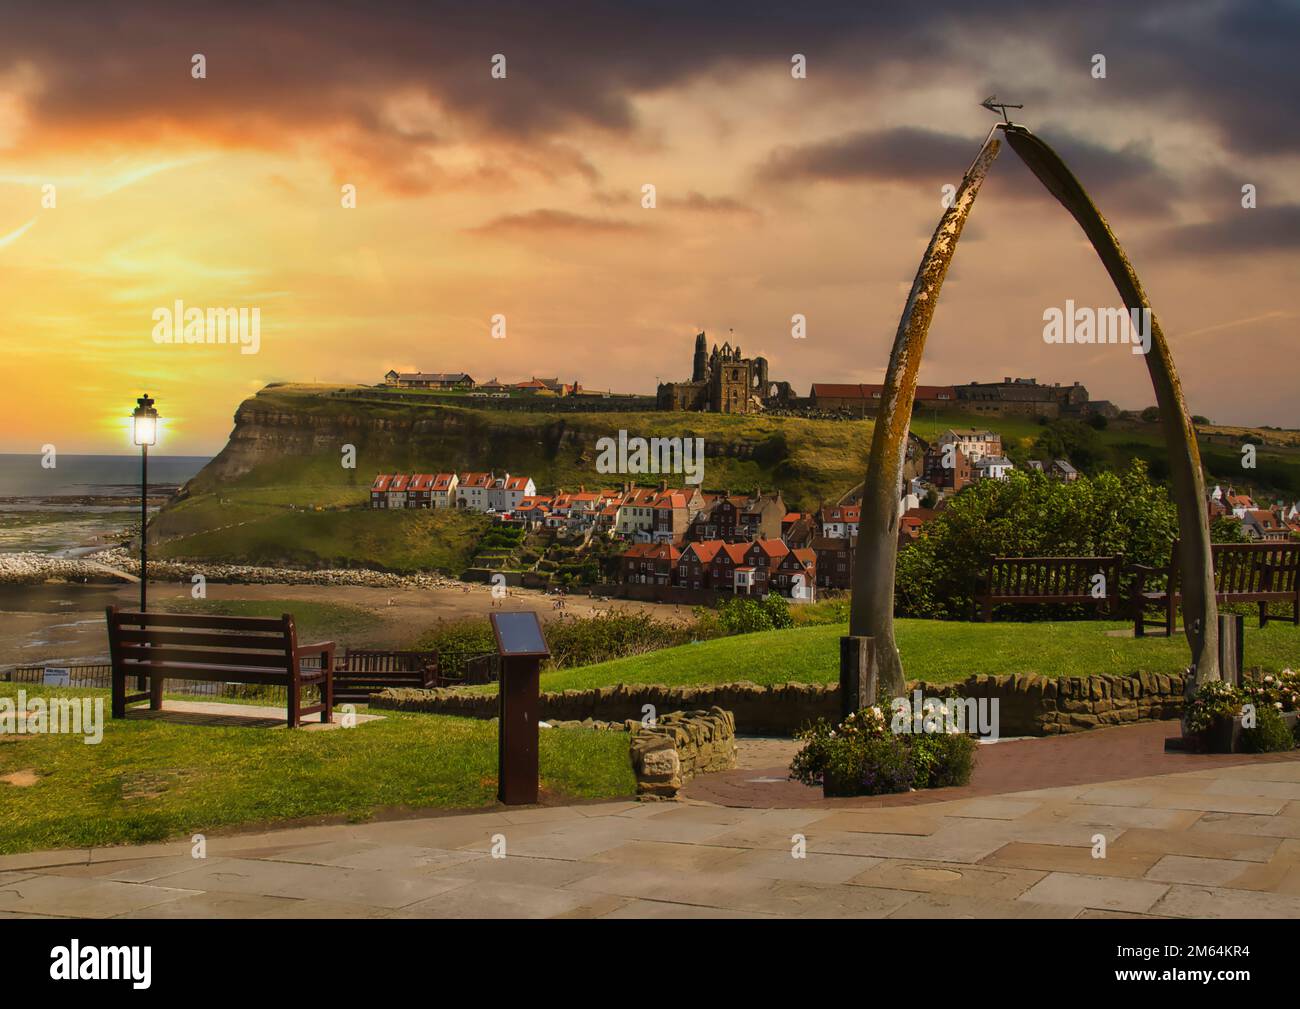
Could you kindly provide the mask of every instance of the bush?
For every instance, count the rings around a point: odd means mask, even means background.
[[[1291,730],[1287,725],[1281,713],[1274,707],[1269,706],[1256,709],[1256,727],[1243,729],[1241,737],[1241,751],[1249,753],[1263,753],[1284,751],[1293,749],[1296,744]]]
[[[977,743],[966,734],[891,733],[880,706],[860,710],[835,728],[822,719],[797,736],[804,744],[791,763],[790,777],[807,785],[821,785],[826,795],[873,795],[907,791],[917,788],[935,788],[967,784],[972,775]]]
[[[968,784],[973,772],[978,743],[971,736],[960,733],[927,733],[911,736],[912,755],[916,770],[915,788],[935,788],[959,786]]]
[[[1208,730],[1220,719],[1233,717],[1240,713],[1244,695],[1235,687],[1226,681],[1217,680],[1203,683],[1185,709],[1184,719],[1188,732],[1202,732]]]

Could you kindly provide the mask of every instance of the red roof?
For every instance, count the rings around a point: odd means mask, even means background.
[[[392,476],[387,474],[382,474],[376,476],[372,486],[372,491],[377,492],[385,492],[388,488],[389,484],[392,480]]]
[[[392,482],[389,488],[389,492],[401,492],[405,491],[410,480],[410,476],[405,474],[400,474],[393,477]]]
[[[436,491],[446,491],[450,489],[451,480],[455,478],[455,474],[447,473],[440,473],[435,475],[432,489]]]
[[[433,475],[429,474],[416,474],[411,477],[409,490],[414,491],[427,491],[431,489],[434,481]]]

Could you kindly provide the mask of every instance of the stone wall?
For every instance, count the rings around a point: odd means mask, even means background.
[[[999,698],[1000,736],[1050,735],[1142,720],[1174,718],[1182,715],[1184,676],[1143,673],[1134,675],[1057,678],[1029,675],[976,675],[958,683],[936,684],[912,682],[908,694],[919,688],[925,697]],[[693,687],[653,685],[624,685],[541,694],[541,717],[549,721],[594,719],[608,721],[641,720],[647,703],[657,712],[692,711],[717,707],[734,715],[734,730],[751,735],[790,736],[815,719],[839,720],[838,685],[793,683],[765,686],[741,682]],[[497,716],[496,694],[472,693],[452,688],[435,690],[393,689],[372,696],[370,706],[487,719]]]
[[[631,756],[638,783],[638,795],[644,798],[672,798],[697,774],[733,769],[736,765],[735,718],[731,713],[717,706],[705,711],[673,712],[658,718],[654,727],[635,725],[631,742]]]

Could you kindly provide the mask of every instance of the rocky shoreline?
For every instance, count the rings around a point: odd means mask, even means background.
[[[437,588],[463,586],[468,584],[439,574],[401,574],[365,569],[332,569],[312,570],[198,562],[150,561],[149,581],[190,581],[196,573],[213,583],[361,586],[387,588]],[[118,580],[108,568],[138,577],[139,559],[119,547],[76,558],[59,558],[31,552],[0,555],[0,584],[39,584],[51,581],[78,582]]]

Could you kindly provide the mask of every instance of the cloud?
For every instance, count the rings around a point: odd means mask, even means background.
[[[963,136],[910,126],[855,132],[806,145],[788,145],[777,148],[755,172],[759,181],[771,183],[799,183],[813,181],[858,182],[958,182],[978,150],[982,137]],[[1036,132],[1056,149],[1088,190],[1103,199],[1103,205],[1148,214],[1167,214],[1180,187],[1156,162],[1148,145],[1130,143],[1117,150],[1073,134],[1063,127],[1049,125]],[[1017,194],[1050,198],[1010,149],[1004,149],[990,178],[1011,174]],[[1001,164],[1004,160],[1014,163],[1009,168]]]
[[[810,144],[782,146],[773,151],[755,173],[762,182],[788,183],[820,180],[846,182],[865,180],[909,181],[919,179],[957,179],[978,150],[978,140],[916,127],[905,126],[885,129],[857,131]]]
[[[542,208],[527,212],[501,215],[484,224],[468,230],[472,233],[484,235],[521,234],[540,234],[594,235],[628,233],[640,230],[643,226],[617,220],[596,218],[561,210]]]
[[[1290,204],[1271,208],[1241,209],[1216,219],[1177,226],[1165,230],[1147,244],[1149,250],[1167,255],[1188,256],[1224,255],[1235,256],[1275,252],[1293,252],[1300,249],[1300,205]]]

